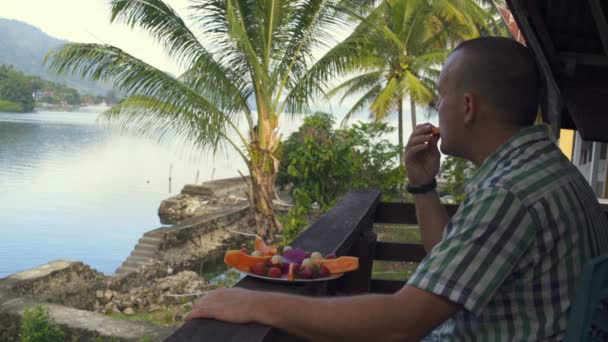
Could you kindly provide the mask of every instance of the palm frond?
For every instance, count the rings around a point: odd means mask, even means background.
[[[345,115],[341,122],[341,126],[345,127],[355,114],[364,110],[371,111],[369,107],[382,91],[383,87],[379,84],[370,88],[351,108]]]
[[[111,81],[123,93],[129,96],[139,95],[155,99],[160,102],[169,104],[174,107],[179,107],[188,112],[198,113],[201,119],[211,122],[221,122],[225,125],[234,125],[230,117],[215,105],[176,79],[115,47],[105,45],[74,43],[52,50],[45,58],[45,63],[50,62],[49,68],[58,74],[69,73],[79,74],[84,78],[89,78],[94,80]]]

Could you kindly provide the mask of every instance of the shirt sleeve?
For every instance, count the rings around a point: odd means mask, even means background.
[[[512,273],[522,256],[528,249],[534,238],[534,225],[530,213],[517,197],[507,190],[496,187],[492,187],[476,191],[468,197],[448,223],[442,239],[431,251],[418,267],[408,282],[408,285],[445,297],[454,302],[463,305],[465,309],[475,314],[481,312],[508,276]]]

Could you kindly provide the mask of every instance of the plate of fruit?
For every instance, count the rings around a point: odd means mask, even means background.
[[[274,281],[297,282],[325,281],[335,279],[350,271],[358,270],[358,258],[349,256],[336,257],[332,254],[324,256],[318,252],[310,253],[302,249],[288,246],[270,249],[260,248],[256,240],[256,250],[250,253],[247,249],[226,251],[224,261],[227,265],[247,274],[248,275],[262,279]]]

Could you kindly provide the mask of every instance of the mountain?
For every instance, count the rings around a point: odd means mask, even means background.
[[[48,71],[48,67],[42,64],[45,56],[48,51],[63,44],[69,43],[69,41],[61,40],[51,37],[36,27],[20,21],[0,18],[0,65],[5,64],[13,65],[17,70],[21,71],[27,75],[37,76],[50,81],[61,83],[78,90],[81,94],[104,95],[112,88],[110,84],[102,84],[82,79],[75,75],[65,75],[59,76]]]

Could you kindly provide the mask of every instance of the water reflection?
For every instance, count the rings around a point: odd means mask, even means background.
[[[122,135],[95,124],[95,120],[103,108],[95,108],[77,112],[42,112],[30,114],[0,114],[0,277],[60,258],[81,260],[106,273],[112,273],[126,257],[143,232],[160,226],[156,211],[161,200],[179,192],[184,184],[193,182],[198,171],[200,181],[208,180],[214,172],[216,178],[237,176],[237,169],[245,170],[242,161],[229,155],[216,157],[204,156],[195,159],[186,146],[168,147],[144,138]],[[170,166],[173,194],[168,192],[168,180]]]

